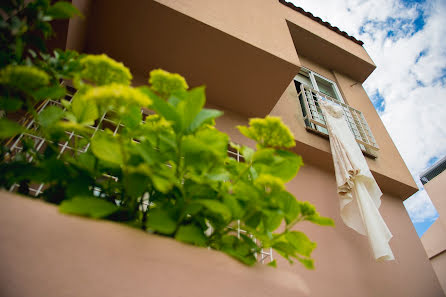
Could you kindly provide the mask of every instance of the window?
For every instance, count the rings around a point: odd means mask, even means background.
[[[325,120],[319,105],[318,100],[322,97],[326,99],[342,106],[344,113],[346,119],[352,132],[364,154],[373,158],[377,157],[378,147],[369,127],[362,113],[346,104],[345,103],[336,85],[336,83],[322,76],[307,69],[302,69],[294,80],[304,118],[307,131],[313,132],[322,136],[327,137],[328,133]]]
[[[332,98],[340,102],[345,103],[334,81],[332,81],[322,76],[307,69],[302,68],[302,69],[298,75],[296,75],[295,80],[308,86],[323,94]]]

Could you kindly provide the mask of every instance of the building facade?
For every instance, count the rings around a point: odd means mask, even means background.
[[[280,268],[300,275],[308,285],[311,296],[444,296],[443,292],[403,204],[404,200],[419,190],[362,86],[376,66],[358,40],[287,2],[275,0],[214,1],[196,0],[135,0],[131,1],[103,0],[72,0],[85,15],[84,19],[74,19],[60,26],[67,35],[59,34],[67,48],[94,54],[105,53],[129,67],[134,75],[134,84],[138,85],[146,82],[150,70],[158,68],[182,74],[191,86],[207,85],[208,106],[223,110],[226,114],[217,120],[217,127],[230,135],[232,142],[248,145],[254,144],[237,132],[236,125],[246,125],[250,117],[263,117],[269,114],[281,117],[292,130],[297,144],[294,151],[302,156],[305,164],[295,179],[288,183],[288,188],[297,198],[312,202],[321,214],[335,219],[336,228],[324,228],[303,224],[298,226],[319,244],[314,253],[316,270],[309,271],[298,265],[291,266],[278,258]],[[380,212],[394,236],[390,243],[397,260],[386,263],[375,263],[367,239],[344,225],[340,217],[332,157],[324,123],[314,99],[322,95],[343,105],[351,120],[351,127],[365,155],[369,166],[383,193]]]
[[[444,157],[421,175],[420,178],[424,185],[425,189],[439,214],[438,218],[424,234],[421,238],[423,245],[440,282],[444,291],[446,292],[446,193],[446,184],[446,157]]]

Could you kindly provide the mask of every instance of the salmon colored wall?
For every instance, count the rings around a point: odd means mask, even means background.
[[[322,296],[363,297],[390,296],[394,297],[445,296],[400,200],[389,196],[384,197],[381,212],[389,227],[395,236],[390,242],[397,261],[388,263],[376,263],[372,258],[366,238],[343,225],[339,217],[339,205],[336,193],[334,176],[307,164],[287,186],[299,199],[313,202],[321,214],[332,217],[336,223],[336,227],[323,227],[305,223],[298,224],[295,228],[305,232],[319,245],[313,254],[316,261],[316,269],[312,271],[307,270],[297,263],[293,267],[277,256],[279,268],[274,269],[259,265],[251,269],[222,253],[182,244],[173,240],[143,233],[139,230],[115,223],[63,215],[52,205],[32,199],[16,197],[4,192],[0,193],[2,208],[0,235],[0,264],[0,296],[20,297],[25,296],[66,296],[81,297],[86,296],[250,296]]]
[[[181,243],[172,239],[145,233],[140,230],[108,221],[102,221],[60,214],[56,206],[39,200],[24,198],[5,192],[0,192],[1,211],[0,222],[0,262],[2,266],[0,273],[0,296],[5,297],[144,297],[152,296],[169,297],[187,296],[202,297],[254,296],[261,297],[279,296],[284,297],[299,297],[308,296],[308,288],[299,275],[280,268],[276,269],[263,265],[252,267],[246,266],[223,253]]]
[[[446,170],[424,185],[424,187],[435,206],[440,216],[440,219],[446,227]]]
[[[195,28],[189,18],[182,18],[168,8],[161,9],[162,5],[146,6],[141,1],[137,2],[141,9],[153,9],[169,16],[176,15],[175,20],[185,22],[192,26],[191,30],[204,32],[202,26],[210,25],[243,40],[238,43],[246,46],[245,56],[240,62],[240,52],[244,47],[237,47],[235,37],[222,44],[231,45],[237,50],[239,61],[231,55],[220,55],[218,61],[205,60],[200,63],[194,60],[204,56],[184,55],[188,53],[197,53],[194,45],[188,47],[188,52],[182,48],[182,55],[176,54],[174,64],[164,50],[149,53],[149,49],[155,48],[146,40],[124,39],[129,34],[129,28],[120,25],[116,28],[116,18],[104,19],[97,25],[100,15],[89,16],[95,10],[91,6],[95,4],[97,14],[115,11],[104,2],[97,3],[86,0],[76,0],[75,3],[83,12],[87,19],[74,19],[69,22],[67,48],[89,49],[93,52],[111,52],[112,57],[116,57],[134,70],[144,64],[143,71],[149,71],[162,60],[161,68],[167,65],[185,75],[191,82],[208,84],[209,100],[235,110],[243,108],[246,114],[258,107],[260,99],[271,100],[270,108],[281,97],[271,113],[282,116],[287,124],[291,127],[299,143],[296,152],[304,154],[308,162],[331,167],[328,141],[307,132],[303,126],[302,115],[296,99],[296,93],[292,84],[286,86],[293,74],[289,67],[276,68],[272,66],[280,64],[278,60],[267,59],[271,54],[289,61],[297,58],[293,63],[305,66],[337,82],[347,101],[364,112],[381,147],[380,157],[375,161],[369,160],[370,166],[383,190],[407,199],[417,188],[361,86],[354,83],[343,75],[331,71],[303,57],[299,61],[284,17],[305,27],[314,27],[314,34],[318,34],[334,43],[345,42],[345,50],[356,51],[358,56],[367,55],[362,47],[276,1],[217,1],[211,5],[208,1],[161,1],[165,4],[203,22]],[[233,72],[227,70],[231,61],[238,61],[238,65],[229,66],[230,69],[238,69],[242,74],[233,81],[227,80],[233,77]],[[265,56],[259,55],[259,59],[249,60],[254,54],[252,45],[264,50]],[[259,60],[264,62],[263,73],[260,77],[248,74],[259,69]],[[104,20],[115,26],[112,33],[108,31]],[[217,31],[209,33],[208,40],[218,37]],[[105,31],[93,34],[99,26],[106,27]],[[244,69],[239,67],[242,61],[250,60]],[[113,7],[123,9],[118,2],[113,2]],[[136,22],[131,28],[142,26],[143,22]],[[103,40],[96,50],[94,43]],[[176,45],[164,40],[162,44]],[[192,74],[186,72],[192,69],[197,71]],[[233,88],[226,87],[230,81]],[[266,88],[268,79],[271,86]],[[223,40],[225,36],[219,36],[219,40]],[[227,57],[227,61],[222,62],[223,57]],[[89,32],[86,40],[85,32]],[[228,71],[213,71],[216,69]],[[364,56],[364,60],[370,59]]]
[[[421,240],[431,261],[431,263],[444,290],[446,293],[446,171],[444,171],[424,185],[424,187],[439,214],[439,218],[435,222],[422,236]]]
[[[242,1],[234,0],[217,1],[197,0],[192,1],[182,0],[159,0],[158,2],[180,12],[190,16],[200,21],[218,29],[243,41],[253,45],[286,61],[295,65],[300,65],[285,19],[278,16],[283,5],[277,1],[253,0],[246,0]]]
[[[292,40],[285,20],[292,22],[320,37],[328,41],[335,46],[343,49],[348,52],[369,63],[373,64],[372,60],[361,46],[332,31],[324,26],[293,10],[287,7],[275,0],[249,0],[239,1],[235,0],[217,1],[196,0],[192,1],[182,0],[158,0],[156,1],[190,16],[194,18],[277,56],[296,65],[299,65],[299,59],[296,54]]]
[[[437,275],[439,281],[442,287],[444,292],[446,292],[446,252],[444,252],[432,258],[431,259],[431,263]]]
[[[339,202],[336,192],[336,185],[334,175],[307,164],[300,171],[295,179],[288,184],[288,188],[298,199],[311,201],[322,215],[331,217],[335,220],[336,228],[322,227],[307,223],[298,224],[296,228],[307,233],[310,238],[319,244],[314,253],[316,270],[308,271],[298,265],[288,267],[289,271],[299,272],[311,290],[311,296],[415,296],[445,296],[426,255],[425,252],[401,200],[388,195],[383,196],[380,211],[389,228],[394,235],[390,242],[396,261],[383,263],[378,263],[373,260],[367,238],[361,235],[344,225],[339,214]],[[279,259],[279,265],[284,265],[286,261]]]
[[[86,43],[86,39],[88,27],[88,20],[90,15],[91,5],[91,0],[73,0],[72,3],[83,15],[85,17],[74,17],[69,20],[69,25],[67,33],[67,38],[66,49],[75,50],[80,52],[84,51]]]
[[[278,260],[280,265],[290,272],[298,272],[308,284],[311,291],[310,296],[444,296],[443,292],[426,254],[401,199],[387,194],[383,195],[380,211],[389,228],[394,235],[390,243],[397,261],[386,263],[376,263],[372,257],[367,238],[348,228],[342,221],[339,214],[339,202],[336,192],[336,184],[333,170],[307,162],[304,156],[305,166],[302,167],[296,178],[287,184],[288,189],[300,200],[306,200],[316,205],[317,210],[323,215],[333,218],[336,223],[336,228],[322,227],[307,223],[303,223],[295,227],[306,232],[319,245],[314,254],[316,261],[316,271],[308,271],[298,265],[288,267],[285,260]],[[235,129],[235,125],[247,125],[247,119],[234,113],[225,111],[225,115],[216,121],[218,129],[230,134],[232,141],[242,144],[253,146],[255,144],[243,136]],[[285,94],[294,92],[294,85],[288,88],[282,97],[279,111],[287,122],[298,120],[296,99]],[[312,146],[317,141],[329,149],[327,140],[307,132],[302,126],[291,125],[291,128],[299,140],[307,136],[312,142]],[[314,147],[309,150],[316,155]]]
[[[418,190],[417,186],[383,124],[361,84],[356,82],[341,74],[333,72],[301,56],[300,58],[303,66],[331,80],[335,81],[346,103],[359,110],[363,113],[379,146],[378,158],[374,159],[366,158],[369,165],[383,191],[387,191],[404,199],[408,197]],[[320,151],[330,154],[329,141],[317,135],[310,133],[306,130],[301,109],[294,83],[291,81],[271,113],[273,115],[282,117],[284,121],[291,129],[294,134],[297,141],[309,146],[315,148],[313,154],[320,154]],[[401,189],[397,189],[395,181],[401,184]],[[315,156],[308,156],[307,159],[312,160]],[[326,166],[331,169],[332,164]]]
[[[429,228],[426,232],[422,235],[421,240],[429,258],[431,258],[443,252],[446,252],[446,228],[442,221],[440,216]],[[446,262],[445,265],[446,267]]]

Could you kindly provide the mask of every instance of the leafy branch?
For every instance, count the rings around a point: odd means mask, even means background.
[[[293,179],[303,164],[302,159],[290,150],[295,144],[293,135],[278,117],[251,119],[248,126],[237,127],[240,132],[257,143],[256,149],[231,143],[229,136],[215,128],[215,119],[223,115],[221,111],[205,108],[205,87],[190,88],[182,76],[159,69],[150,72],[147,85],[137,88],[131,86],[132,75],[128,67],[104,55],[80,55],[74,52],[58,50],[49,55],[43,47],[39,50],[31,50],[26,28],[44,27],[43,36],[49,36],[51,32],[50,19],[80,15],[70,3],[60,2],[51,5],[46,1],[37,1],[26,5],[21,1],[6,1],[0,8],[10,16],[2,19],[1,39],[16,45],[3,47],[0,53],[8,62],[0,66],[0,106],[5,115],[0,121],[0,137],[8,145],[8,139],[15,140],[23,132],[45,138],[50,145],[39,151],[24,136],[22,152],[15,152],[6,144],[1,151],[0,170],[5,173],[0,179],[0,186],[7,189],[18,184],[23,193],[29,192],[29,184],[45,183],[45,190],[38,197],[58,205],[61,212],[121,222],[154,233],[199,246],[207,246],[226,253],[248,265],[256,263],[256,254],[263,248],[271,248],[291,262],[297,260],[309,268],[314,268],[311,253],[316,246],[305,234],[296,230],[297,223],[307,221],[321,225],[334,225],[332,220],[320,216],[310,203],[297,200],[294,195],[286,190],[285,183]],[[12,119],[27,111],[38,125],[38,130],[28,131]],[[58,84],[61,78],[71,82],[78,89],[71,101],[64,100],[67,90]],[[66,132],[75,135],[72,154],[61,153],[58,144],[70,142]],[[35,112],[35,105],[49,98],[60,103]],[[105,117],[116,124],[116,130],[90,128],[100,125]],[[228,156],[229,146],[238,150],[245,162],[240,162]],[[28,17],[36,9],[42,16],[33,19]],[[21,41],[28,52],[24,56],[18,46]]]

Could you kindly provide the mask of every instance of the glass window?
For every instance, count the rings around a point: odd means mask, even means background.
[[[336,100],[344,103],[344,102],[336,85],[334,82],[319,75],[307,69],[302,68],[298,75],[296,75],[295,80],[298,82],[308,86],[323,94],[324,94]]]
[[[302,71],[294,78],[301,83],[302,83],[308,86],[312,87],[311,79],[310,78],[309,73],[305,72],[306,71]]]
[[[333,98],[339,101],[340,101],[336,93],[336,91],[333,83],[330,82],[318,76],[315,76],[315,80],[318,88],[320,92]]]

